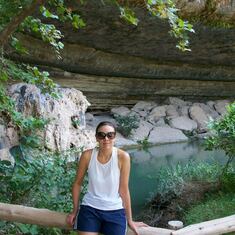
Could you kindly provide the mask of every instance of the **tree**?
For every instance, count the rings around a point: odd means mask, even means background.
[[[211,136],[207,138],[206,145],[207,149],[209,150],[218,149],[223,150],[228,157],[228,159],[226,163],[222,173],[222,177],[226,174],[230,165],[233,161],[235,157],[235,102],[233,102],[233,103],[227,106],[227,113],[221,119],[214,121],[212,121],[209,125],[209,129],[211,130],[212,134]]]
[[[56,20],[63,22],[68,21],[72,22],[73,27],[80,28],[86,26],[82,18],[76,13],[76,9],[82,4],[85,4],[85,0],[76,1],[74,0],[67,1],[61,0],[16,0],[12,1],[4,0],[0,0],[0,46],[1,50],[0,63],[0,113],[6,117],[8,121],[11,121],[19,128],[21,137],[25,137],[37,128],[42,128],[47,121],[31,117],[26,118],[16,111],[13,100],[7,94],[5,89],[9,80],[20,81],[37,85],[44,93],[49,93],[55,97],[59,95],[56,92],[56,85],[49,77],[49,73],[45,71],[39,71],[38,67],[34,67],[24,64],[17,64],[13,61],[9,60],[5,48],[9,46],[13,47],[18,53],[27,53],[27,49],[22,46],[14,34],[17,32],[29,33],[41,38],[44,41],[50,44],[54,49],[59,60],[61,58],[60,51],[64,46],[62,42],[63,35],[53,24],[43,23],[40,18],[34,18],[35,12],[39,11],[43,17]],[[127,1],[121,0],[100,0],[104,4],[114,4],[119,8],[121,17],[130,23],[136,25],[138,24],[138,19],[131,8],[137,5],[145,8],[153,15],[159,18],[168,20],[170,27],[170,34],[178,39],[177,47],[184,51],[189,50],[188,32],[194,32],[192,25],[178,17],[176,8],[174,4],[173,0],[131,0]]]

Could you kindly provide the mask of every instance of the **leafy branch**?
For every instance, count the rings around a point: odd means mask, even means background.
[[[227,106],[227,114],[219,120],[210,122],[209,125],[209,129],[211,130],[212,134],[211,136],[207,138],[206,143],[206,147],[208,150],[219,149],[224,151],[228,157],[228,159],[223,171],[222,175],[226,173],[228,169],[230,164],[231,164],[235,157],[235,102]]]
[[[4,47],[11,38],[11,46],[19,53],[28,53],[26,48],[22,46],[20,42],[14,34],[17,31],[29,33],[41,38],[44,42],[49,43],[54,49],[59,60],[61,58],[60,53],[64,46],[62,41],[63,37],[62,33],[52,24],[45,23],[41,20],[32,16],[37,9],[44,18],[61,21],[61,22],[70,21],[76,29],[86,26],[84,20],[71,8],[66,6],[64,0],[13,0],[15,1],[0,0],[0,45],[2,52],[0,58],[0,81],[1,85],[0,90],[0,112],[8,117],[6,118],[19,128],[20,133],[28,133],[27,130],[41,127],[47,123],[36,116],[27,118],[16,110],[14,101],[8,95],[6,91],[6,85],[9,80],[21,81],[35,85],[40,88],[43,93],[49,93],[54,97],[58,97],[56,90],[57,86],[50,78],[48,72],[39,70],[36,66],[31,66],[24,64],[18,64],[6,58],[4,51]],[[177,47],[184,51],[189,50],[188,32],[194,32],[191,25],[187,22],[180,19],[177,15],[177,10],[172,0],[146,0],[146,1],[136,1],[141,3],[141,6],[147,9],[152,15],[162,19],[168,19],[171,29],[170,34],[179,39]],[[133,9],[133,4],[135,1],[111,0],[106,0],[110,4],[114,4],[120,9],[120,17],[134,25],[137,25],[139,21]],[[81,4],[85,1],[80,1]],[[105,2],[104,0],[100,1]]]
[[[182,20],[178,15],[178,10],[173,0],[148,0],[144,1],[141,1],[140,7],[145,8],[154,16],[164,20],[168,20],[170,27],[169,34],[179,40],[176,46],[179,50],[184,51],[192,51],[189,47],[189,38],[188,33],[193,33],[195,32],[192,25],[187,21]],[[135,4],[129,2],[129,7],[125,1],[121,1],[111,0],[111,2],[119,7],[120,13],[120,17],[132,24],[137,26],[139,21],[135,14],[134,10],[130,8]]]
[[[61,40],[63,36],[59,30],[52,24],[42,23],[40,19],[37,19],[31,16],[38,7],[42,15],[46,18],[51,18],[63,21],[70,20],[75,28],[83,27],[85,24],[82,20],[79,15],[71,13],[73,12],[64,6],[64,1],[60,0],[50,0],[47,6],[57,10],[55,14],[49,9],[48,9],[43,5],[48,1],[38,0],[29,1],[31,0],[20,1],[16,0],[10,4],[3,0],[0,0],[0,4],[1,8],[0,13],[3,13],[2,20],[0,24],[0,44],[2,52],[0,59],[0,114],[1,114],[19,130],[19,135],[24,144],[37,145],[38,139],[32,132],[32,130],[42,129],[49,121],[38,117],[26,117],[20,112],[18,112],[15,106],[15,102],[8,95],[6,91],[6,86],[9,81],[21,81],[36,85],[44,93],[48,93],[55,98],[60,97],[56,90],[57,86],[49,77],[49,73],[46,71],[40,71],[37,67],[24,64],[17,64],[10,60],[5,58],[4,51],[4,47],[11,38],[11,46],[19,53],[28,53],[26,48],[22,46],[19,40],[12,35],[17,31],[25,32],[29,32],[42,39],[43,41],[49,43],[54,48],[58,58],[61,58],[60,51],[64,46]]]

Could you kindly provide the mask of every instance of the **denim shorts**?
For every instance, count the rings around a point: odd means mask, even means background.
[[[83,205],[81,205],[80,209],[74,223],[74,230],[77,230],[83,232],[96,232],[100,233],[104,235],[126,235],[127,225],[125,211],[124,209],[112,210],[102,210],[94,208],[89,206]]]

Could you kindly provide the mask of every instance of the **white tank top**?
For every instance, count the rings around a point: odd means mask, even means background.
[[[83,198],[82,205],[87,205],[97,209],[106,210],[113,210],[122,209],[123,205],[122,200],[119,194],[120,170],[118,164],[118,159],[117,148],[113,146],[112,154],[110,159],[107,163],[103,164],[99,162],[97,158],[99,149],[95,147],[92,152],[91,157],[88,168],[88,191]]]

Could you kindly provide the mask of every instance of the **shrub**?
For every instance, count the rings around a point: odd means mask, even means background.
[[[131,134],[132,130],[137,129],[139,125],[139,120],[137,116],[135,115],[123,116],[119,115],[115,115],[115,118],[117,122],[117,129],[123,136],[127,137],[131,136]]]
[[[14,154],[15,161],[15,165],[14,167],[5,161],[0,161],[0,201],[3,202],[13,204],[21,204],[37,208],[45,208],[56,211],[65,212],[70,212],[72,209],[72,199],[71,188],[76,174],[77,162],[75,161],[69,162],[69,158],[81,152],[81,149],[71,149],[73,150],[57,153],[51,153],[47,151],[34,151],[25,153],[21,151],[20,147],[13,149],[12,153]],[[46,234],[57,235],[62,234],[61,230],[56,228],[50,229],[41,228],[35,225],[28,225],[17,223],[2,222],[0,233],[3,234],[15,234],[19,233],[24,234]],[[83,196],[85,192],[87,183],[87,178],[85,181],[81,196]]]
[[[152,145],[151,144],[148,140],[148,139],[147,135],[144,139],[140,140],[137,141],[137,142],[144,151],[148,152],[148,148]]]
[[[235,102],[233,102],[233,103],[227,106],[227,112],[221,119],[214,121],[210,122],[208,126],[212,133],[212,135],[207,138],[206,143],[206,148],[209,150],[219,149],[224,151],[228,159],[221,176],[222,178],[224,173],[225,174],[232,163],[235,156],[235,106]]]

